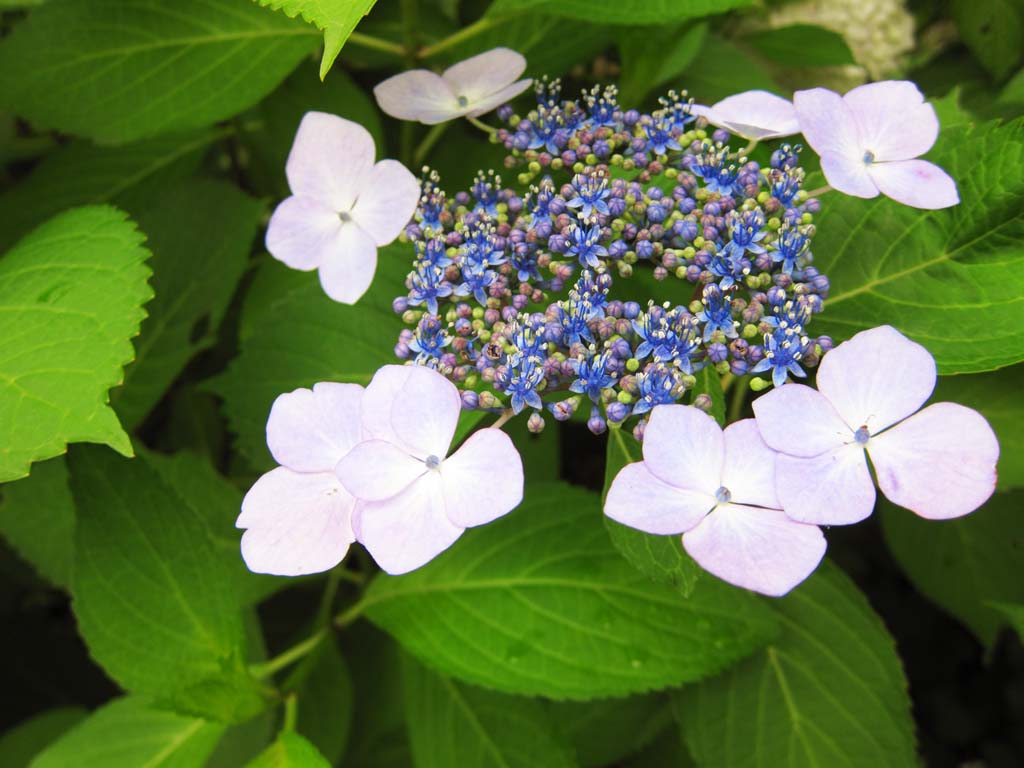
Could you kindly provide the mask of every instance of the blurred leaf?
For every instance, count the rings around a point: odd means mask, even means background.
[[[494,0],[486,13],[493,17],[538,11],[558,16],[602,23],[627,25],[662,24],[715,14],[752,4],[754,0],[689,0],[682,2],[675,0]]]
[[[103,442],[125,455],[132,455],[131,442],[108,403],[108,390],[122,379],[122,366],[133,358],[130,338],[137,333],[144,314],[141,307],[153,294],[146,282],[150,270],[142,263],[150,254],[141,245],[144,237],[124,213],[109,207],[98,206],[75,209],[53,218],[25,237],[0,259],[0,308],[7,328],[0,345],[0,482],[27,476],[30,463],[64,453],[68,442]]]
[[[1003,88],[999,95],[998,100],[1001,104],[1024,105],[1024,68],[1017,72]]]
[[[702,21],[682,28],[666,27],[646,27],[624,31],[618,38],[618,45],[622,62],[622,74],[619,79],[620,103],[629,107],[638,106],[647,94],[662,84],[673,80],[690,66],[701,49],[708,31],[708,23]]]
[[[248,764],[248,768],[330,768],[331,764],[311,743],[301,736],[293,732],[284,732],[279,735],[275,743]]]
[[[693,64],[678,79],[678,87],[685,89],[698,103],[712,104],[728,96],[754,89],[766,90],[780,94],[784,91],[767,72],[765,67],[734,44],[714,34],[709,34]]]
[[[1017,634],[1020,639],[1024,640],[1024,604],[1015,604],[994,602],[989,604],[1004,615],[1008,623]]]
[[[696,768],[696,764],[689,754],[677,728],[671,727],[662,731],[660,735],[649,745],[636,754],[624,760],[619,764],[618,768],[665,768],[669,766],[673,768]]]
[[[158,0],[67,0],[39,6],[0,43],[0,89],[9,108],[41,129],[51,128],[108,142],[124,142],[168,132],[210,125],[248,108],[272,90],[315,45],[314,29],[246,3],[202,0],[176,0],[172,5]]]
[[[574,744],[579,765],[583,768],[596,768],[620,763],[622,759],[638,751],[649,743],[671,722],[669,698],[662,694],[649,694],[617,699],[600,699],[584,702],[548,702],[550,717]],[[677,736],[673,727],[673,736]]]
[[[744,43],[748,45],[769,60],[788,66],[825,67],[857,64],[851,50],[841,35],[825,28],[811,25],[797,24],[756,33],[743,38]]]
[[[725,394],[723,390],[721,377],[711,365],[707,365],[695,373],[696,383],[691,390],[692,399],[701,394],[707,394],[711,399],[711,408],[709,412],[721,426],[725,427],[726,415]],[[740,386],[736,382],[733,386]]]
[[[140,697],[130,696],[116,699],[96,711],[37,756],[29,768],[147,768],[195,768],[202,765],[213,750],[224,729],[222,725],[153,708],[146,700]]]
[[[292,19],[301,14],[303,19],[324,32],[324,50],[318,76],[323,80],[326,76],[346,41],[364,16],[368,14],[377,0],[253,0],[260,5],[275,10],[281,10]]]
[[[1024,6],[1017,0],[952,0],[952,14],[962,38],[980,62],[999,81],[1009,74],[1020,59],[1024,48]]]
[[[448,768],[452,766],[472,766],[476,768],[572,768],[576,765],[570,744],[556,732],[554,720],[550,719],[540,701],[497,693],[458,683],[429,670],[407,656],[403,659],[403,684],[407,720],[415,768]]]
[[[994,602],[1024,603],[1024,575],[1020,569],[1024,553],[1024,529],[1021,525],[1021,512],[1024,492],[997,493],[981,508],[963,518],[943,521],[926,520],[905,509],[883,502],[881,506],[883,531],[888,546],[907,575],[918,590],[963,622],[987,645],[991,646],[1001,625],[1005,625],[1005,616],[991,606]]]
[[[334,637],[330,636],[326,641],[320,643],[316,651],[305,659],[295,673],[303,678],[297,690],[297,717],[296,730],[311,742],[331,764],[338,763],[345,752],[348,742],[354,707],[352,682],[348,667],[338,647]]]
[[[871,766],[901,768],[916,765],[914,727],[902,667],[891,637],[864,597],[840,570],[826,562],[805,582],[784,598],[770,601],[783,625],[783,634],[764,649],[720,676],[678,692],[683,736],[698,764],[726,768],[737,766],[827,766],[831,768]]]
[[[25,721],[5,732],[0,738],[0,768],[24,768],[41,751],[89,714],[86,710],[76,707],[69,707],[48,710]]]
[[[510,693],[578,699],[623,695],[676,685],[715,673],[768,640],[774,624],[757,603],[733,599],[739,592],[710,581],[687,600],[670,588],[650,582],[616,555],[602,528],[599,496],[569,486],[548,484],[530,487],[525,502],[505,518],[482,528],[468,530],[453,548],[420,570],[398,577],[377,576],[366,593],[366,615],[430,667],[464,681]]]
[[[226,182],[192,180],[168,190],[154,205],[136,215],[153,255],[149,263],[153,273],[151,284],[156,295],[147,307],[148,316],[135,343],[135,361],[124,370],[124,385],[113,393],[114,409],[129,428],[137,426],[160,399],[191,358],[214,342],[219,325],[247,264],[252,242],[258,228],[263,205]]]
[[[62,456],[33,465],[30,476],[3,486],[0,504],[0,532],[11,546],[47,580],[58,587],[69,588],[72,576],[75,510],[69,487],[66,463]]]
[[[940,373],[969,373],[995,369],[1024,359],[1024,326],[1019,319],[1024,295],[1024,119],[1007,124],[989,123],[974,129],[962,126],[943,131],[929,159],[941,165],[958,182],[962,203],[946,210],[921,211],[881,197],[869,201],[837,194],[824,199],[821,213],[816,216],[815,266],[830,278],[831,288],[825,311],[815,319],[815,328],[841,341],[866,328],[889,323],[928,348],[936,360]]]

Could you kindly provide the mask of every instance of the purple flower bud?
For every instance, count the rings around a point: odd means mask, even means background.
[[[476,392],[469,390],[460,391],[460,396],[462,404],[462,408],[465,410],[475,410],[479,404],[479,397]]]
[[[634,426],[633,431],[633,436],[638,442],[642,442],[647,421],[646,419],[643,419]]]
[[[528,431],[534,434],[538,434],[542,432],[545,426],[545,422],[543,416],[538,412],[534,411],[529,417],[527,421],[527,427]]]
[[[575,407],[570,399],[568,399],[551,404],[549,407],[555,419],[563,422],[569,420],[574,413]]]
[[[587,427],[593,434],[598,435],[603,434],[607,428],[607,423],[595,406],[592,410],[590,417],[587,422]]]
[[[717,342],[709,345],[707,351],[708,359],[713,363],[718,363],[727,359],[728,355],[728,349],[723,343]]]
[[[695,396],[692,403],[693,406],[707,413],[710,412],[713,405],[713,401],[710,395],[702,393]]]
[[[632,320],[639,316],[642,309],[640,303],[633,301],[626,301],[623,306],[623,317],[629,320]]]
[[[748,365],[745,360],[735,359],[730,362],[730,369],[733,374],[737,376],[741,376],[746,374],[748,370]]]
[[[392,303],[392,307],[396,314],[403,314],[408,308],[408,301],[407,297],[396,297]]]
[[[606,409],[607,420],[613,423],[618,423],[627,418],[630,412],[630,407],[618,401],[614,401],[609,403]]]

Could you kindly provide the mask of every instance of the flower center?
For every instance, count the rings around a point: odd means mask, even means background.
[[[460,108],[464,108],[464,107],[468,106],[469,101],[467,97],[460,95],[457,99],[457,103]]]
[[[854,434],[854,439],[856,443],[863,446],[867,444],[870,438],[870,433],[866,425],[857,428]]]
[[[427,468],[431,470],[438,470],[442,462],[440,458],[435,455],[431,455],[426,458],[425,463]]]
[[[350,213],[346,211],[342,211],[338,213],[339,219],[344,223],[350,222],[353,219]]]
[[[723,504],[731,502],[731,493],[729,489],[723,486],[720,486],[715,493],[715,497],[718,502]]]
[[[869,150],[866,150],[863,156],[863,162],[866,164],[872,164],[875,160],[875,156],[873,152]]]

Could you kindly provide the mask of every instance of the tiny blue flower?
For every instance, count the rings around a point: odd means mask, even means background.
[[[670,125],[664,122],[657,122],[659,123],[645,126],[644,130],[647,137],[647,147],[659,155],[666,154],[669,149],[677,151],[682,149],[672,132]]]
[[[760,373],[771,369],[773,386],[779,387],[785,384],[788,373],[798,377],[805,377],[806,373],[798,363],[802,356],[802,348],[805,341],[796,333],[781,331],[776,332],[765,336],[765,356],[757,365],[750,369],[750,373]]]
[[[596,353],[592,348],[588,357],[571,360],[570,364],[578,377],[570,385],[570,391],[580,394],[586,394],[595,404],[600,401],[602,390],[613,386],[617,378],[606,370],[611,355],[607,352]]]
[[[417,354],[415,362],[419,364],[430,365],[436,364],[451,341],[451,337],[447,334],[439,318],[433,315],[426,315],[421,320],[416,329],[413,338],[409,343],[409,348]]]
[[[410,276],[411,286],[408,303],[414,306],[425,304],[429,313],[435,316],[438,312],[438,298],[444,298],[452,295],[453,287],[444,278],[444,269],[425,262],[419,262],[416,266],[416,270]]]
[[[697,319],[704,324],[703,338],[704,342],[709,342],[714,331],[720,331],[730,338],[737,338],[736,324],[731,315],[731,297],[723,294],[718,285],[710,284],[704,288],[702,302],[704,309],[696,315]]]
[[[462,269],[463,282],[454,289],[454,294],[461,297],[472,295],[480,305],[486,306],[487,300],[487,288],[493,284],[497,276],[494,271],[487,269]]]
[[[585,229],[579,226],[573,227],[570,232],[571,241],[569,247],[566,251],[567,255],[577,257],[581,265],[597,268],[600,264],[600,258],[607,256],[608,252],[607,248],[601,244],[601,228],[597,225]]]
[[[567,206],[574,209],[579,209],[579,217],[584,220],[589,219],[594,211],[600,214],[609,215],[609,210],[606,200],[611,193],[607,185],[607,180],[604,176],[593,173],[583,173],[574,176],[572,183],[576,195],[567,202]]]
[[[633,408],[633,415],[639,415],[649,411],[658,405],[672,403],[681,395],[677,370],[663,364],[650,364],[642,373],[637,374],[636,379],[638,390],[638,398]]]
[[[782,271],[788,275],[792,273],[800,259],[810,260],[811,254],[809,250],[810,238],[796,227],[784,225],[780,232],[777,240],[771,244],[773,261],[782,263]]]

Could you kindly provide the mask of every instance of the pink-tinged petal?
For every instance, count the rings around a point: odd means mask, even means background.
[[[881,193],[898,202],[915,208],[932,210],[950,207],[958,204],[960,200],[956,183],[942,168],[923,160],[906,160],[897,162],[873,163],[867,166],[868,173]]]
[[[393,444],[380,440],[368,440],[357,445],[340,459],[334,469],[336,476],[350,494],[362,501],[380,501],[397,495],[428,470],[422,461],[411,456]]]
[[[835,189],[848,195],[867,199],[877,197],[879,193],[878,189],[867,170],[868,166],[860,156],[827,151],[820,153],[820,159],[822,171],[829,184]]]
[[[846,93],[843,98],[852,111],[865,150],[873,153],[876,161],[904,160],[916,157],[928,151],[934,144],[939,132],[939,123],[933,107],[924,101],[924,97],[914,83],[907,81],[883,81],[859,86]]]
[[[613,480],[605,499],[604,512],[610,518],[624,525],[652,534],[678,534],[691,529],[698,524],[715,504],[716,500],[713,495],[679,488],[665,483],[650,471],[645,462],[637,462],[624,466]]]
[[[467,102],[472,105],[496,93],[516,81],[526,69],[526,60],[522,55],[508,48],[500,47],[470,57],[453,65],[443,72],[442,77],[457,96],[464,97]]]
[[[321,285],[330,298],[344,304],[355,304],[366,292],[372,283],[377,263],[377,249],[371,237],[354,222],[347,222],[341,228],[335,242],[335,248],[319,266],[319,277]]]
[[[387,245],[397,237],[409,222],[416,208],[420,194],[420,185],[415,176],[398,161],[386,159],[377,163],[366,176],[357,201],[351,211],[351,216],[361,229],[372,237],[377,246]]]
[[[714,105],[704,114],[712,124],[728,129],[733,133],[748,139],[760,139],[775,138],[797,134],[800,130],[793,102],[763,90],[753,90],[727,97]]]
[[[755,419],[745,419],[729,425],[724,431],[725,455],[721,483],[730,493],[732,502],[780,509],[775,490],[776,453],[762,440]]]
[[[532,79],[526,79],[515,82],[488,96],[472,102],[472,108],[466,111],[466,117],[478,117],[504,104],[528,89],[532,83]]]
[[[271,216],[266,235],[265,244],[272,256],[293,269],[308,271],[316,268],[336,250],[342,224],[335,209],[313,198],[290,196],[280,203]]]
[[[363,544],[380,567],[389,574],[396,575],[417,569],[451,546],[465,530],[451,522],[446,515],[440,475],[429,471],[400,494],[385,501],[362,503],[357,512],[358,522],[356,526],[359,541]]]
[[[440,469],[447,516],[452,523],[463,528],[485,524],[506,514],[519,505],[523,497],[524,477],[521,457],[507,434],[499,429],[487,428],[476,432],[450,457],[442,462]]]
[[[852,439],[853,429],[843,422],[836,410],[824,395],[808,386],[794,383],[790,383],[774,389],[754,400],[753,407],[759,432],[768,446],[774,450],[794,456],[809,458],[838,447]]]
[[[276,462],[297,472],[331,472],[338,460],[361,440],[360,405],[364,388],[355,384],[323,382],[314,385],[312,390],[303,388],[278,396],[272,406],[266,427],[268,447]]]
[[[799,522],[820,525],[846,525],[861,521],[872,514],[876,497],[874,486],[863,450],[859,445],[852,443],[811,458],[800,458],[779,454],[776,467],[776,489],[779,500],[788,517]]]
[[[279,467],[260,477],[244,497],[241,512],[236,523],[237,527],[247,529],[241,540],[242,557],[252,572],[289,576],[295,576],[326,571],[338,564],[344,557],[354,537],[350,519],[356,502],[341,486],[332,473],[297,473],[283,467]]]
[[[703,568],[726,582],[770,596],[782,596],[806,579],[819,564],[826,550],[826,541],[820,529],[814,525],[807,525],[792,521],[782,511],[734,504],[725,504],[716,508],[697,527],[683,535],[683,545],[690,556]]]
[[[414,365],[385,365],[377,370],[365,391],[361,407],[362,432],[366,439],[378,439],[397,444],[401,442],[393,430],[391,419],[392,408],[413,371]]]
[[[859,333],[826,353],[819,367],[817,378],[817,389],[828,399],[845,422],[854,430],[866,425],[871,434],[875,434],[918,410],[932,393],[936,380],[935,361],[928,351],[890,326],[880,326]]]
[[[302,119],[286,164],[286,173],[291,191],[296,195],[317,199],[333,208],[336,212],[350,209],[360,190],[364,175],[368,173],[374,162],[375,150],[373,139],[367,130],[359,124],[334,115],[318,112],[308,112]]]
[[[427,70],[410,70],[393,76],[375,86],[374,93],[378,104],[385,113],[399,119],[417,121],[427,124],[438,124],[452,119],[460,114],[460,108],[457,97],[448,83],[440,76]]]
[[[974,410],[954,403],[943,402],[931,405],[868,442],[867,449],[874,465],[880,489],[889,500],[914,512],[922,517],[933,519],[948,519],[968,514],[983,504],[995,490],[999,446],[995,434],[983,416]]]
[[[794,94],[793,103],[801,131],[810,146],[820,155],[827,153],[858,160],[862,158],[864,149],[852,111],[840,95],[823,87],[798,91]]]
[[[721,428],[712,416],[694,407],[681,405],[659,405],[654,408],[644,432],[643,455],[647,468],[661,480],[678,488],[713,496],[719,487],[724,459],[724,441]]]
[[[413,366],[405,384],[392,406],[391,421],[395,434],[412,455],[425,459],[431,455],[443,459],[448,453],[461,410],[461,399],[455,385],[435,370],[421,366]]]

